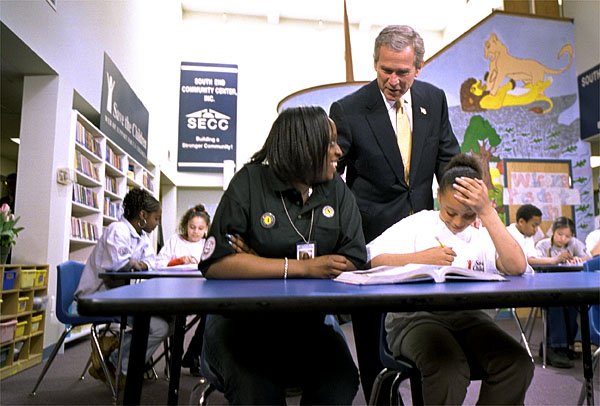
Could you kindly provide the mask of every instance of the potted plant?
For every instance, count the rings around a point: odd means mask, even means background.
[[[19,232],[23,230],[23,227],[17,227],[16,225],[20,217],[15,217],[7,203],[0,206],[0,263],[4,264],[5,263],[12,247],[16,242],[16,238]]]

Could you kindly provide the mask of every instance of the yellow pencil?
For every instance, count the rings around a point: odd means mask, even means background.
[[[444,248],[445,247],[444,245],[437,236],[435,238],[438,243],[439,243],[440,247]]]

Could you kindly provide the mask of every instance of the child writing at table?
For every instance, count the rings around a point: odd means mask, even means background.
[[[197,264],[200,259],[210,225],[210,217],[203,204],[199,204],[187,210],[182,217],[178,228],[178,232],[169,238],[157,256],[157,267],[161,268],[185,264]],[[199,358],[201,354],[205,321],[205,317],[202,317],[189,344],[186,352],[182,360],[182,367],[189,368],[191,376],[201,376],[200,369],[200,362]]]
[[[157,257],[157,267],[161,268],[185,264],[198,264],[207,235],[210,224],[210,216],[206,211],[204,205],[198,204],[185,212],[180,221],[178,228],[178,232],[170,237],[160,251]]]
[[[546,333],[546,361],[549,365],[559,368],[573,368],[572,359],[575,355],[572,350],[578,330],[577,317],[578,313],[576,308],[572,306],[546,307],[547,328]],[[543,239],[536,244],[537,256],[537,263],[544,264],[579,264],[590,258],[584,243],[575,237],[575,223],[568,217],[558,217],[553,223],[551,228],[552,234],[550,238]],[[540,356],[544,348],[540,345]]]
[[[478,404],[523,404],[526,392],[533,376],[534,366],[528,354],[520,344],[495,324],[492,318],[480,310],[389,313],[386,318],[387,342],[394,355],[402,355],[413,361],[421,372],[424,404],[462,404],[466,395],[472,370],[479,371],[483,377]],[[367,245],[368,258],[372,266],[416,263],[458,266],[478,271],[520,276],[529,268],[522,250],[501,221],[488,197],[488,189],[482,180],[482,171],[477,159],[460,153],[449,162],[439,183],[438,198],[441,210],[418,212],[396,223]],[[476,218],[480,218],[482,227],[476,228],[472,225]],[[506,282],[483,282],[488,283],[510,283]]]
[[[128,192],[123,201],[123,216],[120,221],[111,223],[103,232],[86,263],[74,297],[83,296],[115,287],[106,283],[98,275],[103,272],[130,272],[151,270],[155,266],[156,256],[149,235],[160,222],[162,212],[160,204],[149,192],[140,188],[133,188]],[[151,317],[146,361],[148,361],[158,347],[170,333],[169,323],[161,317]],[[131,334],[126,332],[122,345],[122,361],[121,372],[124,377],[127,371]],[[118,355],[115,348],[110,348],[111,352],[108,356],[107,363],[114,373],[118,362]],[[96,379],[104,379],[104,375],[96,359],[89,373]],[[128,324],[133,321],[129,319]]]
[[[536,242],[540,240],[535,239],[536,233],[541,232],[539,226],[540,227],[542,220],[542,211],[537,207],[531,204],[524,204],[517,209],[516,216],[516,221],[508,226],[507,229],[511,235],[519,244],[523,250],[529,264],[531,265],[538,264],[537,252],[535,246]]]

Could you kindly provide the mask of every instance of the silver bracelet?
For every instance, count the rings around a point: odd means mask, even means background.
[[[288,273],[288,266],[289,264],[288,259],[286,256],[284,259],[284,272],[283,279],[287,279]]]

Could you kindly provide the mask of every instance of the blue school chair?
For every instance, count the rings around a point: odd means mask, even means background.
[[[112,382],[108,368],[102,353],[98,338],[99,337],[97,327],[100,325],[105,325],[107,330],[112,322],[118,322],[118,319],[111,317],[96,317],[82,316],[72,311],[72,304],[74,300],[74,296],[84,268],[84,264],[73,261],[67,261],[57,265],[57,286],[56,315],[59,321],[65,324],[65,328],[54,348],[39,377],[31,393],[35,397],[37,389],[55,358],[66,338],[73,328],[87,324],[91,324],[91,332],[92,344],[99,355],[103,371],[113,396],[113,400],[116,401],[118,392],[118,385]],[[88,361],[80,379],[84,379],[85,373],[91,362],[91,357]],[[124,330],[120,328],[121,336]],[[118,382],[118,378],[114,381]]]
[[[424,405],[421,377],[421,373],[412,361],[402,356],[395,357],[388,347],[386,338],[387,334],[385,327],[385,319],[386,313],[381,313],[380,336],[380,343],[379,348],[380,360],[384,368],[375,379],[368,404],[373,405],[383,404],[388,405],[402,405],[404,404],[399,393],[399,386],[404,380],[409,379],[410,383],[411,397],[413,405]],[[471,375],[470,380],[481,380],[484,375],[483,371],[477,371],[471,370]],[[380,399],[381,394],[384,384],[390,387],[387,399]],[[389,378],[393,378],[391,382]]]
[[[370,405],[385,404],[394,405],[403,404],[402,400],[399,394],[399,386],[405,380],[409,378],[410,382],[411,396],[413,400],[413,404],[418,404],[415,400],[420,398],[420,404],[423,403],[422,398],[421,376],[419,371],[413,362],[403,357],[396,358],[388,348],[386,337],[387,333],[385,329],[385,319],[386,313],[382,313],[379,334],[380,338],[379,349],[380,360],[384,368],[375,379],[368,404]],[[389,386],[389,392],[386,400],[380,399],[384,385]]]
[[[590,306],[588,315],[589,317],[590,337],[591,341],[600,337],[600,305],[596,304]],[[600,256],[597,256],[584,263],[583,270],[585,272],[600,271]],[[592,371],[596,372],[599,363],[600,355],[600,348],[597,348],[595,352],[592,355]],[[582,386],[579,399],[577,405],[583,405],[586,398],[586,385],[584,381]]]

